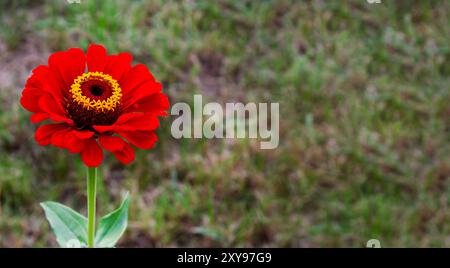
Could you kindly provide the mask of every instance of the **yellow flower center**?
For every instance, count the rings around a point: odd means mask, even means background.
[[[120,104],[122,96],[122,91],[118,82],[109,75],[101,72],[89,72],[81,75],[76,78],[70,88],[71,97],[73,101],[87,110],[102,111],[100,112],[109,111],[114,111]]]

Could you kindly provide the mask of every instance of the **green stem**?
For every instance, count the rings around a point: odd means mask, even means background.
[[[97,172],[97,168],[90,167],[88,168],[87,181],[87,193],[88,215],[88,245],[89,249],[94,247],[95,227],[96,194]]]

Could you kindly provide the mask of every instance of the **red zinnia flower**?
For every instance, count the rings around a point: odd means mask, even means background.
[[[72,48],[66,51],[58,52],[51,55],[48,60],[48,65],[41,65],[34,69],[23,90],[21,101],[23,107],[33,113],[31,120],[34,124],[48,119],[51,123],[40,126],[35,133],[35,139],[40,145],[45,146],[51,144],[58,147],[67,149],[73,153],[80,153],[82,161],[89,167],[97,167],[102,162],[103,156],[102,148],[113,153],[117,159],[126,164],[132,162],[135,156],[133,148],[130,144],[143,149],[151,149],[158,139],[154,131],[159,125],[158,116],[166,116],[169,105],[167,97],[161,92],[163,86],[156,81],[145,65],[139,64],[131,67],[132,57],[129,53],[121,53],[117,55],[108,55],[104,47],[99,45],[90,45],[86,54],[79,48]]]

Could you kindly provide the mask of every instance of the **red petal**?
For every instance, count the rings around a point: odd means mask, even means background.
[[[127,95],[136,88],[146,82],[150,82],[155,81],[154,77],[153,76],[145,65],[141,64],[138,64],[132,68],[123,78],[120,82],[121,87],[123,91],[124,98],[127,98]]]
[[[92,131],[85,130],[81,131],[77,130],[74,130],[72,131],[75,136],[80,139],[88,139],[94,136],[95,133]]]
[[[97,132],[102,133],[108,132],[113,130],[116,127],[113,125],[109,126],[95,125],[93,127]]]
[[[43,125],[38,128],[35,133],[35,140],[42,146],[50,145],[52,136],[57,132],[67,128],[69,127],[65,124],[46,124],[48,125]]]
[[[115,80],[120,81],[125,74],[131,69],[132,56],[128,53],[121,53],[117,55],[111,55],[107,56],[106,63],[104,70],[104,73],[106,73],[112,76]]]
[[[148,81],[130,91],[126,94],[124,94],[124,96],[123,101],[125,105],[125,109],[131,106],[137,102],[141,100],[157,93],[161,92],[162,88],[162,84],[159,83],[154,80],[152,81]]]
[[[135,160],[135,152],[133,148],[127,142],[126,144],[122,150],[113,152],[116,158],[124,164],[128,164]]]
[[[111,152],[119,151],[123,149],[126,144],[127,143],[120,138],[121,137],[106,135],[102,135],[101,137],[100,135],[99,141],[100,145],[105,149]]]
[[[70,87],[76,77],[84,73],[85,69],[86,62],[85,55],[81,49],[77,48],[71,48],[70,50],[64,51],[54,53],[49,57],[48,62],[49,67],[51,71],[55,73],[56,77],[58,77],[59,81],[68,88]]]
[[[25,88],[22,93],[22,98],[21,96],[20,102],[24,108],[31,112],[40,112],[41,110],[38,103],[40,98],[46,94],[46,93],[40,90],[38,90],[34,88]]]
[[[39,100],[39,106],[41,110],[45,112],[49,115],[50,119],[56,122],[64,122],[68,124],[73,124],[73,121],[66,116],[66,112],[63,109],[60,104],[55,101],[50,95],[42,96]]]
[[[34,123],[38,123],[43,121],[47,119],[49,119],[49,117],[47,113],[36,113],[31,116],[31,122]]]
[[[94,129],[99,132],[102,133],[110,131],[116,132],[121,131],[129,131],[142,130],[148,131],[156,129],[159,125],[158,119],[154,116],[149,116],[142,113],[127,113],[129,114],[124,114],[120,116],[116,122],[112,125],[108,126],[93,126]]]
[[[82,151],[81,152],[81,158],[85,165],[89,167],[98,167],[101,163],[103,159],[103,152],[101,148],[95,139],[88,139],[84,141],[84,147]]]
[[[107,150],[112,152],[118,160],[125,164],[129,164],[130,163],[134,160],[135,156],[134,149],[120,137],[107,135],[102,135],[99,139],[100,145]]]
[[[72,130],[69,128],[67,128],[54,133],[51,139],[51,144],[57,147],[63,148],[67,149],[66,142],[67,141],[66,136]]]
[[[83,151],[86,144],[86,139],[81,139],[77,137],[74,133],[74,131],[69,131],[64,137],[64,143],[63,148],[69,149],[68,150],[72,153],[79,153]]]
[[[169,109],[170,104],[169,103],[167,96],[161,93],[157,93],[141,99],[135,103],[134,104],[133,106],[129,108],[129,111],[138,112],[150,113],[158,116],[161,115],[165,116],[167,114],[166,110]]]
[[[118,132],[118,134],[125,138],[127,140],[132,144],[137,147],[143,149],[151,149],[154,145],[157,140],[157,136],[154,132],[150,131],[126,131],[122,132]]]
[[[127,113],[129,114],[124,114],[120,116],[118,120],[116,121],[117,125],[116,130],[119,131],[143,130],[152,130],[156,129],[159,125],[159,121],[156,117],[148,116],[142,113]]]
[[[37,89],[48,93],[53,96],[57,100],[62,100],[63,96],[63,84],[59,83],[55,73],[51,71],[49,67],[44,65],[41,65],[33,70],[33,73],[29,79],[27,80],[26,87],[32,87]]]
[[[95,44],[93,44],[89,46],[87,51],[86,58],[89,73],[90,72],[94,72],[96,71],[103,72],[104,69],[106,64],[107,54],[106,50],[103,46]]]

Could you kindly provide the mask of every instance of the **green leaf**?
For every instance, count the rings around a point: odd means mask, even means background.
[[[81,215],[75,211],[68,207],[58,203],[54,202],[44,202],[40,204],[44,210],[48,221],[53,231],[56,236],[57,241],[60,247],[80,247],[84,244],[87,244],[87,218]]]
[[[117,242],[120,238],[124,232],[127,226],[128,220],[129,194],[127,193],[122,203],[119,208],[107,215],[103,217],[100,221],[98,230],[96,234],[95,241],[96,247],[114,247]]]

